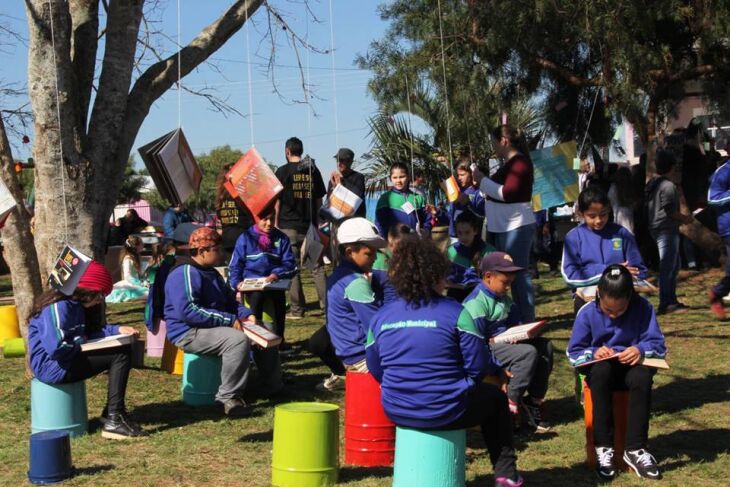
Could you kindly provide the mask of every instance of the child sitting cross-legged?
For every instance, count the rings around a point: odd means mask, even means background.
[[[390,419],[398,426],[426,430],[452,430],[480,426],[494,470],[495,485],[499,487],[518,487],[524,484],[516,469],[516,454],[513,446],[512,429],[506,397],[497,386],[481,382],[485,373],[494,373],[499,369],[492,361],[489,349],[471,317],[458,302],[443,296],[448,263],[432,241],[420,239],[404,239],[397,247],[391,260],[389,274],[399,298],[385,306],[371,319],[366,348],[368,369],[381,384],[383,408]]]
[[[553,364],[553,349],[551,341],[542,337],[536,337],[529,340],[516,343],[494,343],[490,345],[495,357],[505,370],[510,378],[507,390],[510,411],[513,416],[515,427],[519,427],[519,410],[521,406],[528,422],[539,433],[549,431],[549,424],[544,420],[543,405]],[[510,288],[515,276],[522,268],[515,265],[508,254],[501,252],[493,252],[484,258],[481,264],[482,280],[464,301],[464,306],[474,320],[479,331],[488,341],[511,326],[520,324],[520,312],[509,296]]]
[[[647,450],[652,385],[655,369],[640,364],[643,358],[660,358],[665,356],[666,350],[664,337],[659,327],[652,305],[634,291],[631,272],[623,266],[614,264],[606,268],[599,281],[596,300],[583,306],[577,314],[567,349],[568,358],[573,366],[578,367],[587,362],[617,354],[615,358],[580,367],[591,390],[593,409],[593,436],[598,460],[597,473],[600,479],[612,480],[615,476],[613,429],[613,391],[617,389],[629,389],[629,407],[625,449],[623,460],[641,478],[658,479],[661,475],[655,459]]]

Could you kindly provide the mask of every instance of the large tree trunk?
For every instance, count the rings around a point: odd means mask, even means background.
[[[3,256],[12,270],[11,277],[16,307],[22,335],[26,338],[27,332],[27,324],[26,319],[30,313],[35,298],[42,290],[38,262],[30,226],[31,217],[24,205],[22,190],[14,172],[14,163],[10,146],[8,142],[3,119],[0,112],[0,158],[2,162],[0,169],[0,176],[16,201],[16,207],[9,215],[2,230],[3,248]]]

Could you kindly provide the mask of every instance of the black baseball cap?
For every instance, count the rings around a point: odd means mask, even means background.
[[[340,148],[334,158],[339,161],[353,161],[354,159],[354,153],[351,149],[347,148]]]

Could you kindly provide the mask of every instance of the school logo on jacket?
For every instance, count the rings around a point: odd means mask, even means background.
[[[623,239],[619,237],[612,239],[612,247],[614,251],[622,250],[622,241]]]

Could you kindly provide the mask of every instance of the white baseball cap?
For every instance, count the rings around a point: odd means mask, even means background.
[[[340,226],[337,232],[337,238],[338,244],[361,243],[376,248],[382,248],[387,246],[387,241],[378,235],[377,229],[371,222],[364,218],[360,217],[356,217],[344,221]]]

